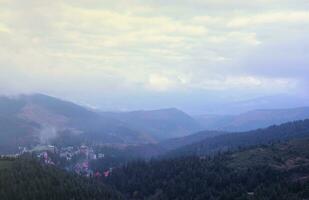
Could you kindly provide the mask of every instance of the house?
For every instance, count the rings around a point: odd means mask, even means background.
[[[44,151],[48,152],[55,153],[57,152],[57,148],[55,146],[51,145],[39,145],[37,146],[30,151],[33,152],[46,152]]]
[[[105,155],[102,153],[98,153],[98,157],[97,155],[98,159],[100,159],[104,158]]]

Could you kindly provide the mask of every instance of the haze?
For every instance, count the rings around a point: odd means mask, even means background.
[[[14,0],[0,0],[0,93],[7,95],[26,93],[43,93],[56,96],[95,108],[106,110],[155,109],[166,107],[176,107],[192,114],[234,112],[240,111],[240,107],[227,111],[223,105],[229,105],[241,102],[251,102],[250,107],[242,107],[242,111],[251,109],[306,106],[308,101],[309,71],[309,2],[305,0],[255,0],[251,1],[239,0],[232,1],[216,0],[183,0],[155,1],[121,0],[115,1],[103,0],[70,0],[64,1],[30,0],[26,1]]]

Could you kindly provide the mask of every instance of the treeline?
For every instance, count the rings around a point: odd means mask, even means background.
[[[55,168],[51,166],[43,166],[35,160],[27,158],[21,158],[23,159],[11,160],[6,159],[4,160],[0,160],[0,166],[5,164],[0,170],[0,200],[50,200],[54,199],[55,200],[83,200],[116,199],[122,199],[120,194],[95,180],[81,177]],[[12,162],[9,164],[6,162]]]

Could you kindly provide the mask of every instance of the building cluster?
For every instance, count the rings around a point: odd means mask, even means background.
[[[62,147],[60,150],[59,154],[60,158],[63,158],[67,160],[68,161],[72,160],[73,156],[76,154],[76,150],[75,152],[74,147],[70,146],[68,147]]]
[[[52,154],[56,154],[58,151],[56,147],[52,145],[39,145],[37,146],[31,150],[24,152],[25,153],[29,152],[34,153],[37,157],[38,158],[45,164],[51,165],[55,165],[54,161],[52,159],[49,155],[50,153]]]
[[[47,151],[43,151],[45,152],[38,153],[37,156],[39,158],[45,163],[43,164],[55,165],[55,164],[52,160],[48,154],[48,153]]]
[[[104,158],[104,154],[95,152],[93,148],[85,145],[82,145],[76,148],[71,147],[67,147],[61,148],[59,154],[60,158],[64,158],[68,161],[71,161],[73,157],[76,157],[77,162],[69,169],[80,175],[90,177],[94,176],[97,177],[101,176],[101,173],[97,172],[93,172],[90,167],[89,164],[90,161]]]
[[[92,176],[93,176],[93,172],[89,167],[89,161],[87,160],[82,161],[84,162],[79,162],[75,164],[74,168],[74,172],[80,175],[89,177]]]
[[[23,154],[29,152],[29,150],[25,147],[19,147],[18,149],[18,153],[12,154],[10,154],[0,155],[0,157],[11,158],[17,158]]]
[[[102,153],[97,153],[92,149],[94,148],[84,145],[79,146],[81,147],[75,148],[71,146],[67,147],[60,148],[59,154],[60,158],[64,158],[69,161],[75,156],[81,156],[85,157],[85,159],[89,160],[93,160],[100,159],[104,158],[104,154]]]
[[[52,160],[58,157],[67,161],[67,166],[71,166],[66,168],[67,170],[72,171],[80,175],[90,177],[108,177],[112,171],[112,167],[108,170],[100,172],[91,170],[90,165],[89,167],[89,162],[93,160],[102,159],[106,156],[101,152],[95,152],[92,146],[82,145],[78,147],[69,146],[65,147],[58,148],[52,145],[39,145],[31,149],[24,147],[19,147],[19,153],[11,155],[5,157],[17,157],[25,153],[32,153],[45,164],[51,165],[55,165],[55,160]]]

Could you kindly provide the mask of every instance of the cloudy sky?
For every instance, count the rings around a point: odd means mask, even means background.
[[[190,112],[190,105],[202,105],[214,101],[243,100],[263,96],[269,96],[278,94],[307,95],[309,87],[309,0],[307,0],[172,0],[11,0],[0,0],[0,94],[28,93],[39,92],[53,95],[108,110],[145,109],[174,106],[186,109]]]

